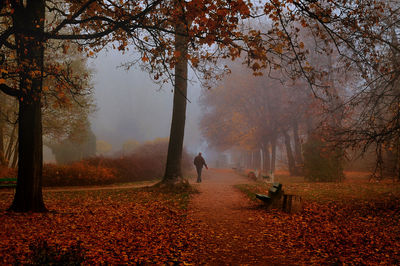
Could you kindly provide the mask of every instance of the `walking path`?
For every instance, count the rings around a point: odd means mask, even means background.
[[[197,186],[200,193],[194,196],[189,208],[190,212],[189,216],[200,224],[199,229],[204,231],[206,242],[199,252],[200,260],[207,264],[229,265],[246,264],[256,265],[286,264],[282,261],[279,261],[277,254],[274,254],[265,248],[265,241],[268,241],[265,231],[267,221],[264,220],[265,214],[265,210],[257,203],[252,202],[233,185],[239,184],[250,183],[251,180],[238,174],[231,170],[203,169],[203,182]]]

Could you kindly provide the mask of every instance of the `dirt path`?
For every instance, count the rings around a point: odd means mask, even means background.
[[[245,177],[237,174],[230,170],[221,170],[212,169],[203,171],[203,182],[197,186],[200,193],[194,196],[190,206],[190,216],[201,225],[199,230],[203,230],[206,240],[203,250],[199,251],[200,260],[206,264],[230,265],[245,264],[258,265],[285,264],[278,260],[276,255],[265,249],[263,242],[268,240],[265,235],[265,222],[263,218],[265,213],[264,209],[260,208],[260,204],[252,202],[233,185],[248,183],[252,181]]]

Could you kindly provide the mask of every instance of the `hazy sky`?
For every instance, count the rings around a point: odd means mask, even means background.
[[[117,68],[120,64],[128,61],[129,55],[123,55],[119,52],[111,50],[99,53],[98,57],[90,61],[90,67],[95,70],[93,82],[95,90],[95,97],[98,109],[91,119],[93,131],[96,135],[98,140],[104,140],[112,144],[114,151],[119,150],[123,142],[130,139],[141,141],[152,140],[156,138],[161,138],[169,136],[172,108],[173,93],[171,91],[171,85],[166,85],[160,90],[159,86],[151,81],[147,73],[141,71],[139,67],[132,68],[128,71],[122,68]],[[185,136],[185,145],[190,151],[194,153],[204,148],[198,127],[200,109],[198,103],[198,99],[201,89],[198,84],[189,84],[188,89],[188,99],[192,102],[187,105],[186,127]]]

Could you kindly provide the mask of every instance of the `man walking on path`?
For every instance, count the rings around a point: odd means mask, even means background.
[[[204,159],[201,155],[201,152],[199,152],[199,153],[194,159],[194,164],[196,167],[197,172],[198,176],[197,181],[199,184],[201,181],[201,175],[203,164],[208,170],[208,167]]]

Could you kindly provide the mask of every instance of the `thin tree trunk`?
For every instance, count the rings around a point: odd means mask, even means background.
[[[261,164],[262,166],[261,159],[261,150],[262,149],[258,148],[255,153],[255,167],[256,169],[261,170]]]
[[[246,163],[246,167],[244,168],[248,169],[251,169],[252,167],[252,161],[251,159],[252,153],[251,151],[247,151],[246,154],[246,160],[247,158]]]
[[[46,210],[43,200],[42,191],[42,170],[43,156],[42,131],[41,94],[43,75],[37,73],[42,73],[43,69],[43,63],[44,45],[41,36],[43,37],[45,16],[45,0],[26,1],[26,7],[22,1],[14,2],[13,24],[16,29],[15,39],[17,47],[18,62],[23,68],[20,74],[20,89],[18,121],[19,121],[18,134],[18,178],[15,196],[11,206],[9,210],[20,212],[42,212]]]
[[[271,173],[274,173],[275,172],[276,160],[276,136],[273,136],[270,143],[271,145]]]
[[[13,157],[11,164],[11,168],[15,169],[17,167],[18,157],[18,139],[15,144],[14,150]]]
[[[263,169],[266,174],[269,175],[271,170],[271,162],[270,157],[271,159],[268,143],[267,141],[263,146],[263,165],[264,169]]]
[[[301,165],[304,163],[302,155],[301,147],[301,143],[299,135],[298,122],[295,120],[293,123],[293,133],[294,143],[295,157],[295,161],[296,163]]]
[[[290,142],[290,138],[287,132],[285,130],[284,132],[284,136],[286,149],[288,161],[288,166],[290,175],[295,175],[295,162],[291,146]]]
[[[5,152],[4,147],[5,149],[4,142],[4,121],[1,115],[2,112],[1,107],[5,105],[3,95],[0,94],[0,166],[5,165],[6,160],[5,159]]]
[[[250,151],[249,158],[250,156],[250,164],[249,168],[254,169],[255,167],[254,154],[254,150]]]
[[[184,24],[178,22],[176,28],[177,33],[175,36],[175,50],[179,53],[178,61],[175,66],[175,82],[174,89],[173,110],[170,134],[166,167],[163,182],[168,183],[173,183],[182,178],[181,164],[182,156],[186,114],[187,88],[187,66],[188,62],[187,55],[187,45],[186,28]]]
[[[5,158],[7,163],[10,161],[12,153],[12,149],[14,145],[15,135],[17,127],[17,125],[14,125],[13,129],[11,133],[7,147]]]

